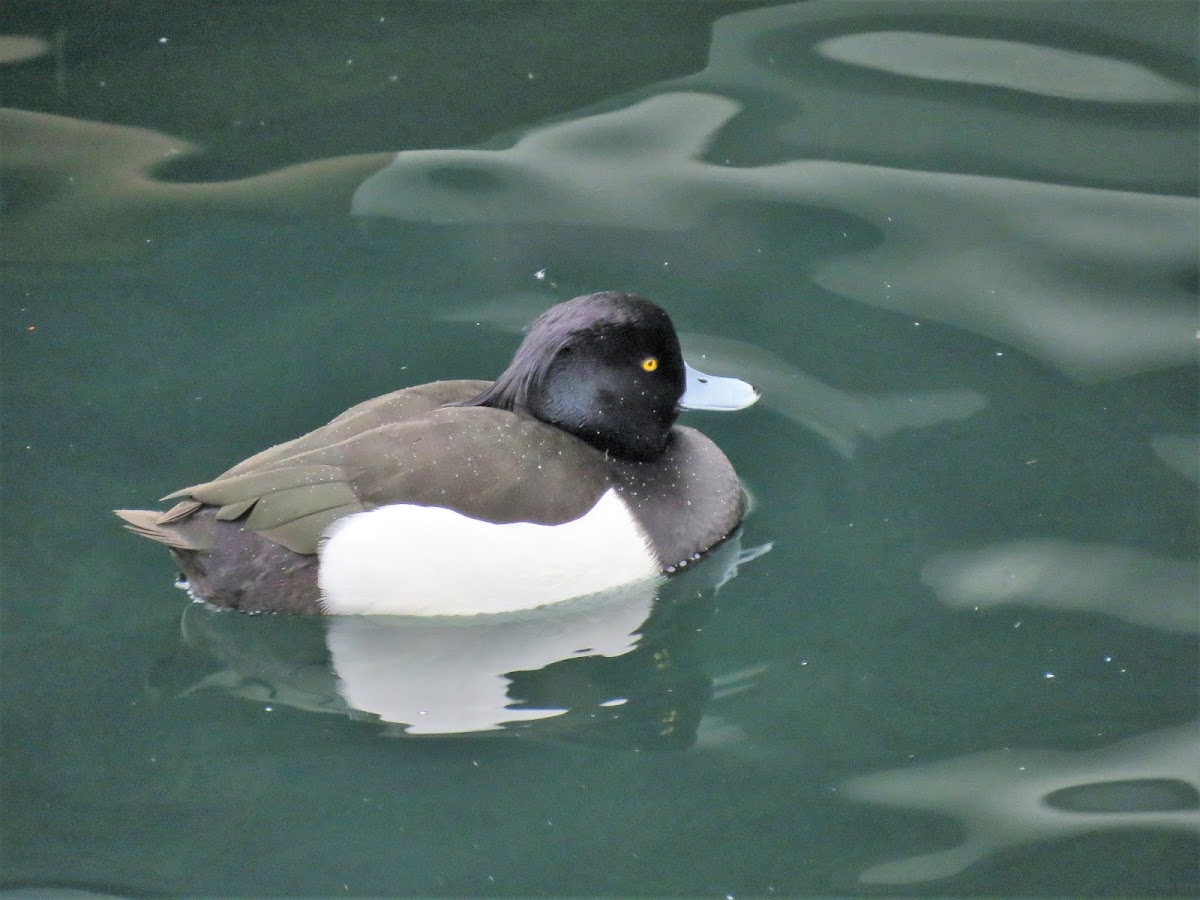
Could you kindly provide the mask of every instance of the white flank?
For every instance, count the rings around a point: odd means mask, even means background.
[[[659,575],[658,564],[638,524],[616,493],[610,488],[586,515],[556,527],[526,523],[495,524],[474,519],[444,508],[397,504],[349,516],[333,524],[320,550],[319,580],[324,608],[330,614],[463,615],[524,610],[629,584]]]

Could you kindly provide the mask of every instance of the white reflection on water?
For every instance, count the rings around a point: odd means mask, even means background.
[[[986,398],[969,388],[870,395],[844,391],[828,385],[801,371],[778,356],[748,343],[734,339],[705,334],[683,333],[680,338],[686,357],[716,372],[730,372],[754,384],[762,393],[761,404],[825,438],[835,450],[846,458],[852,457],[861,439],[881,439],[903,430],[927,427],[951,421],[961,421],[981,411],[987,404]]]
[[[1014,94],[997,104],[963,81],[951,82],[957,90],[931,92],[918,82],[861,69],[853,82],[831,68],[816,49],[825,41],[856,37],[857,28],[908,30],[917,15],[936,17],[943,30],[992,35],[999,29],[1037,35],[1044,44],[1061,42],[1065,49],[1102,43],[1111,54],[1136,42],[1152,59],[1190,60],[1194,54],[1194,27],[1179,27],[1180,9],[1167,4],[1143,4],[1142,14],[1111,19],[1095,15],[1095,6],[1084,3],[994,3],[971,5],[936,0],[817,0],[757,9],[724,17],[715,23],[708,65],[700,73],[659,86],[660,90],[699,90],[754,98],[755,107],[767,109],[769,116],[732,143],[749,155],[782,140],[822,158],[901,161],[910,168],[964,168],[975,172],[1032,171],[1075,183],[1138,186],[1161,193],[1165,184],[1194,185],[1196,159],[1194,115],[1134,122],[1122,115],[1074,114],[1073,101],[1057,100],[1060,115],[1050,114],[1043,96]],[[1054,89],[1048,75],[1026,75],[1051,93]],[[1090,56],[1097,64],[1132,63],[1114,56]],[[1194,84],[1190,98],[1175,106],[1178,113],[1198,103]],[[946,33],[942,39],[967,37]],[[927,75],[934,62],[925,60]]]
[[[40,37],[21,35],[0,35],[0,64],[12,64],[22,62],[42,56],[50,50],[50,43]]]
[[[1196,314],[1193,297],[1176,280],[1194,265],[1199,205],[1192,199],[1052,185],[1007,179],[816,163],[810,177],[819,181],[826,200],[871,221],[885,233],[882,243],[864,253],[824,260],[814,271],[814,281],[832,291],[880,307],[938,319],[1016,346],[1079,379],[1115,377],[1147,369],[1188,364],[1196,361]]]
[[[844,785],[850,796],[861,801],[945,815],[960,821],[966,833],[962,842],[953,848],[871,866],[859,876],[862,882],[880,884],[919,883],[953,876],[986,856],[1017,845],[1064,839],[1097,831],[1154,828],[1200,834],[1200,809],[1198,803],[1197,747],[1200,742],[1200,723],[1189,723],[1124,740],[1101,749],[1081,752],[1005,749],[958,757],[930,764],[853,778]]]
[[[1154,452],[1167,466],[1180,475],[1196,483],[1200,483],[1200,435],[1160,434],[1151,438],[1151,446]]]
[[[508,693],[512,672],[536,672],[562,660],[592,656],[615,657],[634,651],[657,594],[657,584],[649,583],[522,613],[463,617],[332,616],[322,622],[329,661],[307,659],[300,651],[287,647],[281,653],[235,616],[197,604],[185,609],[183,621],[184,640],[225,663],[182,693],[214,688],[257,703],[285,705],[306,711],[368,717],[399,727],[399,732],[412,735],[461,734],[498,730],[508,723],[551,718],[569,711],[561,707],[516,707]]]
[[[1146,103],[1190,102],[1195,99],[1195,91],[1139,66],[1125,61],[1013,41],[900,31],[859,33],[826,40],[816,46],[817,52],[831,59],[901,75],[944,81],[1004,87],[1052,97],[1107,102]]]
[[[1060,540],[1031,538],[969,551],[952,552],[935,557],[923,567],[921,577],[947,606],[980,608],[1008,604],[1023,604],[1061,610],[1084,611],[1109,615],[1131,623],[1186,634],[1200,633],[1200,562],[1160,557],[1134,548],[1074,543]]]
[[[656,593],[656,585],[640,585],[585,602],[572,602],[560,609],[456,621],[432,620],[423,623],[406,618],[387,621],[372,617],[331,617],[326,638],[340,693],[350,708],[378,716],[382,722],[403,723],[405,732],[412,735],[469,733],[498,729],[506,723],[555,717],[568,711],[560,708],[514,708],[508,693],[511,671],[538,671],[557,661],[584,656],[618,657],[636,648],[641,624],[648,618]]]
[[[698,92],[659,95],[619,110],[572,119],[528,131],[514,146],[503,150],[424,150],[399,152],[391,165],[368,178],[354,194],[352,210],[356,215],[449,223],[542,222],[579,225],[672,230],[698,226],[719,202],[750,198],[770,199],[770,187],[751,169],[725,169],[697,159],[722,125],[736,114],[741,105],[731,99]]]
[[[8,173],[0,171],[0,260],[15,262],[80,262],[122,260],[156,248],[163,216],[202,213],[230,214],[251,213],[273,216],[314,216],[345,215],[353,188],[367,175],[391,159],[392,154],[368,154],[311,161],[250,178],[233,181],[191,184],[162,181],[153,175],[156,167],[197,151],[196,145],[149,130],[13,109],[0,109],[0,160],[34,184],[8,183]]]

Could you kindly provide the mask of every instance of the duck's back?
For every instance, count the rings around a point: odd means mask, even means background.
[[[448,405],[466,402],[479,394],[490,382],[479,380],[448,380],[408,387],[364,401],[349,408],[326,424],[303,436],[268,448],[232,467],[214,481],[277,464],[310,451],[346,441],[380,427],[413,420],[428,412]]]

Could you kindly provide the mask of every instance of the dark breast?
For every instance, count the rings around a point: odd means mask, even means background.
[[[664,569],[676,567],[718,544],[736,528],[745,511],[743,490],[733,467],[718,447],[701,433],[691,428],[676,426],[666,453],[658,460],[644,463],[612,461],[610,467],[615,487],[644,529]]]

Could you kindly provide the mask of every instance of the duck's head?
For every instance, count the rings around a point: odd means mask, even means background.
[[[679,409],[739,409],[751,405],[760,395],[752,386],[736,379],[706,375],[685,364],[673,324],[666,312],[649,300],[632,294],[604,292],[582,296],[553,307],[534,320],[506,372],[469,404],[523,410],[578,437],[613,456],[633,460],[652,460],[665,451]]]

